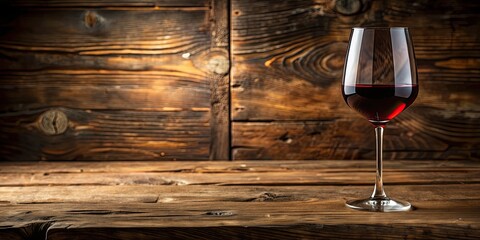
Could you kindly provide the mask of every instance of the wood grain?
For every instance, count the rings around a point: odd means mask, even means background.
[[[206,0],[138,0],[73,0],[16,0],[9,2],[10,6],[21,7],[33,7],[46,8],[44,7],[54,8],[69,7],[67,8],[77,7],[81,8],[90,7],[90,8],[95,7],[146,7],[155,8],[166,7],[170,8],[175,7],[206,7],[211,3]]]
[[[341,238],[356,239],[372,238],[395,239],[399,237],[438,239],[448,238],[463,239],[474,239],[480,236],[479,194],[476,190],[480,183],[475,180],[480,172],[480,164],[472,161],[404,161],[386,162],[387,175],[396,175],[390,180],[399,179],[412,183],[407,185],[387,185],[387,190],[392,196],[410,200],[415,207],[414,211],[399,213],[374,213],[349,210],[344,205],[344,200],[366,196],[373,190],[371,185],[354,185],[357,179],[369,179],[361,173],[368,173],[373,179],[372,162],[354,160],[350,161],[263,161],[147,162],[143,161],[129,162],[0,162],[0,182],[23,181],[26,186],[0,186],[0,237],[11,239],[82,239],[86,238],[105,239],[117,238],[172,239],[295,239]],[[153,178],[135,182],[121,183],[115,180],[127,174],[149,175],[153,173],[177,175],[192,178],[203,175],[199,185],[191,183],[179,186],[157,184]],[[262,181],[249,180],[240,186],[209,184],[212,178],[226,183],[236,179],[249,179],[254,174],[268,178],[276,174],[284,176],[284,183],[275,179],[276,185],[266,187]],[[55,181],[56,185],[35,186],[13,174],[43,174],[47,176],[64,175]],[[85,185],[74,184],[69,179],[81,177],[88,183],[93,175],[104,176],[104,185],[99,186],[91,182]],[[465,178],[464,182],[445,184],[455,178],[445,174],[457,174]],[[317,173],[317,186],[303,180],[313,173]],[[333,185],[323,174],[331,174],[331,179],[337,179],[339,185]],[[443,181],[431,181],[434,177]]]
[[[250,161],[245,162],[241,161],[230,164],[202,162],[198,163],[190,162],[147,164],[141,162],[136,164],[132,163],[113,162],[106,165],[102,163],[84,163],[64,162],[44,164],[38,163],[26,163],[20,165],[14,162],[6,162],[1,164],[2,171],[0,177],[0,186],[68,186],[93,185],[97,186],[106,185],[169,185],[174,186],[197,185],[240,186],[255,184],[259,186],[316,185],[371,185],[374,179],[374,161],[366,162],[355,161],[346,163],[331,161],[314,161],[310,164],[277,162],[256,164]],[[456,164],[430,162],[422,163],[417,161],[391,162],[386,161],[385,183],[397,185],[480,183],[479,165],[475,163],[469,164],[462,163]],[[394,171],[399,168],[405,168],[409,171]]]
[[[473,229],[472,233],[464,234],[464,228],[460,228],[444,226],[439,226],[440,230],[436,229],[432,230],[428,227],[423,225],[418,225],[414,226],[406,224],[393,228],[387,225],[370,225],[360,224],[356,225],[352,224],[347,227],[341,226],[335,226],[327,224],[317,225],[313,224],[311,225],[303,225],[283,227],[284,226],[275,226],[253,227],[248,226],[240,227],[222,227],[176,228],[172,228],[140,229],[136,228],[124,229],[116,228],[118,229],[105,228],[101,229],[95,228],[86,228],[81,230],[73,229],[48,230],[49,239],[72,239],[71,235],[79,237],[74,239],[90,238],[101,239],[111,239],[112,237],[124,238],[161,239],[223,239],[224,236],[230,239],[269,239],[273,240],[280,239],[297,239],[300,235],[304,239],[333,238],[363,239],[358,234],[370,238],[380,237],[384,239],[398,239],[399,235],[415,238],[420,238],[425,237],[427,231],[436,237],[429,237],[433,239],[455,238],[460,236],[464,239],[473,239],[479,236]],[[350,230],[343,230],[346,228]]]
[[[203,139],[198,144],[191,140],[180,141],[190,145],[189,151],[199,146],[193,153],[179,153],[165,145],[155,145],[173,154],[170,159],[229,159],[279,159],[336,159],[373,158],[371,131],[344,103],[339,94],[340,79],[349,32],[352,26],[409,26],[414,39],[420,80],[420,95],[415,104],[390,125],[387,131],[387,157],[393,159],[480,159],[478,123],[480,108],[475,100],[479,87],[478,9],[479,3],[464,0],[408,3],[400,1],[278,1],[175,1],[163,0],[141,1],[56,1],[19,0],[1,3],[4,14],[0,18],[0,94],[4,100],[0,106],[0,118],[14,114],[19,115],[59,108],[95,111],[157,112],[162,119],[170,112],[184,112],[188,119],[211,132],[191,139]],[[55,138],[68,139],[53,128],[52,138],[25,137],[29,142],[18,143],[13,151],[11,139],[23,139],[13,130],[8,130],[1,143],[9,154],[19,154],[16,159],[64,159],[92,159],[94,153],[85,158],[74,149],[105,148],[100,146],[60,148],[73,154],[63,153],[56,157],[34,146],[51,146]],[[133,151],[122,149],[126,154],[99,153],[98,159],[146,159],[144,153],[153,149],[133,144]],[[197,111],[209,111],[210,117],[206,126],[204,116],[195,115]],[[30,137],[39,133],[21,132]],[[22,154],[19,146],[29,146]],[[187,133],[190,127],[183,125]]]
[[[146,163],[142,161],[110,161],[108,162],[96,161],[28,161],[16,162],[12,161],[8,162],[4,161],[0,162],[0,174],[9,173],[42,174],[47,175],[51,173],[117,173],[140,172],[180,172],[203,173],[234,173],[249,172],[251,173],[297,171],[346,172],[358,172],[364,169],[368,169],[373,172],[375,165],[375,161],[352,160],[344,161],[332,160],[310,161],[281,160],[269,161],[256,161],[220,161],[216,162],[212,161],[177,161],[161,162],[155,161]],[[385,171],[397,169],[412,171],[419,170],[427,172],[445,172],[469,169],[478,170],[478,162],[466,160],[458,160],[452,161],[446,160],[440,161],[418,160],[385,161]]]
[[[208,62],[206,65],[211,71],[209,76],[211,89],[211,108],[212,116],[211,120],[212,138],[212,142],[210,146],[210,159],[230,159],[230,141],[231,137],[230,120],[230,67],[230,52],[229,45],[230,41],[229,20],[229,0],[212,0],[213,5],[210,14],[211,20],[213,24],[211,31],[211,38],[212,36],[211,46],[213,50]]]
[[[87,110],[100,109],[108,109],[112,110],[125,109],[153,110],[158,109],[189,109],[196,108],[209,110],[210,89],[208,81],[204,79],[194,79],[175,75],[171,76],[165,71],[140,71],[136,72],[124,71],[85,70],[83,71],[42,71],[34,73],[11,72],[3,75],[4,85],[0,86],[0,93],[5,98],[0,107],[0,111],[6,113],[31,109],[36,109],[60,106],[71,108],[79,108]]]
[[[233,159],[275,159],[278,155],[289,159],[375,159],[375,139],[372,126],[364,119],[360,118],[353,119],[348,118],[328,121],[302,121],[266,122],[236,122],[232,123],[233,135],[232,148]],[[480,136],[477,130],[465,130],[461,122],[450,122],[448,128],[442,123],[423,129],[410,120],[412,117],[406,112],[385,129],[384,146],[384,160],[405,159],[479,159],[480,153],[478,140]],[[424,124],[428,122],[438,122],[427,117],[415,120]],[[420,112],[416,117],[424,115]],[[438,130],[440,125],[444,130]],[[477,123],[471,123],[476,127]],[[452,143],[450,147],[448,142]]]
[[[419,72],[420,94],[414,105],[388,126],[386,133],[391,134],[388,146],[391,158],[402,159],[479,159],[480,139],[478,133],[479,105],[475,98],[480,86],[478,74],[480,53],[478,32],[480,28],[478,13],[480,5],[469,1],[453,1],[437,1],[433,5],[427,2],[381,1],[282,1],[273,4],[268,1],[232,1],[232,103],[231,112],[234,123],[232,129],[232,153],[234,159],[333,159],[372,158],[371,130],[363,119],[363,125],[356,123],[362,121],[343,101],[340,92],[340,85],[346,48],[351,26],[409,26],[414,42]],[[313,125],[322,132],[310,137],[308,128]],[[290,134],[295,136],[287,143],[280,138]],[[305,120],[318,123],[305,124]]]
[[[16,9],[2,18],[4,32],[0,38],[0,45],[3,49],[23,51],[36,51],[56,53],[61,52],[83,55],[128,54],[169,54],[191,52],[192,55],[208,48],[209,38],[207,30],[206,11],[202,10],[192,11],[157,11],[151,10],[139,11],[117,10],[47,10]],[[58,59],[52,58],[46,59],[54,62]]]
[[[194,159],[208,159],[208,150],[210,138],[209,120],[210,116],[208,109],[204,111],[180,110],[148,111],[134,110],[86,110],[66,108],[54,108],[68,117],[68,127],[64,133],[56,135],[46,135],[38,122],[41,115],[46,109],[14,112],[0,115],[0,135],[2,159],[14,161],[23,160],[91,160],[95,159],[110,160],[130,158],[132,160],[144,160],[181,159],[185,157],[190,157]]]
[[[0,106],[0,120],[1,124],[0,151],[4,160],[109,160],[128,159],[132,160],[229,159],[229,142],[228,23],[226,1],[185,1],[13,1],[0,4],[7,10],[0,18],[0,94],[3,100]],[[222,65],[217,60],[223,58],[228,60]],[[51,119],[44,117],[53,111]]]
[[[175,186],[192,185],[204,185],[237,186],[248,185],[252,184],[264,186],[293,185],[310,185],[314,186],[331,185],[344,185],[346,180],[351,185],[372,185],[374,177],[372,172],[361,172],[353,174],[350,172],[342,173],[291,171],[287,173],[246,173],[237,175],[227,174],[206,175],[201,173],[194,174],[182,173],[106,173],[99,174],[95,173],[72,173],[67,175],[54,173],[45,175],[35,174],[4,174],[1,178],[3,186],[25,186],[29,185],[36,186],[84,185],[108,185],[112,183],[119,185],[127,185],[131,184],[144,185],[171,185]],[[433,173],[428,171],[426,172],[402,173],[386,173],[384,178],[387,184],[397,185],[420,184],[449,184],[472,183],[480,183],[480,173],[463,169],[457,171]]]
[[[107,239],[107,234],[114,233],[117,238],[125,237],[176,238],[180,233],[183,239],[198,239],[199,235],[206,239],[210,235],[216,236],[218,231],[222,236],[237,239],[259,239],[260,236],[273,234],[276,239],[291,239],[295,236],[303,236],[307,239],[313,239],[320,236],[332,238],[338,236],[359,239],[366,236],[373,238],[388,235],[387,239],[394,239],[405,235],[410,238],[427,237],[434,239],[463,237],[465,239],[474,239],[479,236],[477,200],[449,201],[417,201],[418,210],[410,213],[382,214],[355,212],[344,207],[343,200],[273,202],[202,202],[198,203],[134,204],[55,204],[56,209],[44,210],[49,204],[18,205],[9,207],[8,211],[2,210],[2,213],[15,217],[3,224],[17,224],[6,229],[20,229],[25,225],[15,219],[22,218],[27,223],[43,217],[52,223],[46,232],[47,239],[63,239],[77,236],[81,238],[92,237],[100,239]],[[457,206],[445,215],[446,210]],[[213,208],[211,204],[217,204]]]
[[[240,204],[246,202],[284,202],[301,201],[306,202],[331,200],[339,197],[339,193],[343,195],[339,198],[355,198],[360,194],[369,195],[372,186],[255,186],[257,187],[235,186],[190,185],[180,186],[150,185],[139,185],[97,186],[88,185],[76,186],[44,186],[0,187],[0,201],[4,204],[66,204],[101,204],[116,203],[120,204],[147,203],[155,203],[159,205],[171,203],[231,202],[236,202]],[[388,186],[388,190],[393,196],[397,196],[414,201],[439,201],[444,199],[444,194],[448,194],[450,200],[479,200],[477,192],[471,190],[480,187],[480,184],[448,184],[448,191],[442,184],[424,185],[396,185]],[[424,192],[429,194],[418,194],[418,192]]]

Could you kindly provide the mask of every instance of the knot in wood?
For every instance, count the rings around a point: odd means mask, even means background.
[[[277,197],[278,199],[278,195],[274,193],[268,192],[264,192],[266,193],[263,193],[253,200],[251,201],[261,201],[259,202],[268,201],[272,201],[276,199]]]
[[[38,127],[44,134],[49,135],[57,135],[62,134],[67,130],[68,124],[68,119],[66,115],[62,112],[58,110],[49,110],[45,112],[39,117],[38,126]]]
[[[362,8],[362,4],[361,0],[337,0],[335,3],[335,10],[339,13],[345,15],[352,15],[356,14],[360,12]]]
[[[102,20],[102,19],[96,12],[92,11],[86,11],[83,18],[85,26],[88,28],[93,28],[100,24],[100,23]]]
[[[217,74],[224,75],[228,73],[230,68],[230,64],[229,60],[226,56],[222,55],[215,55],[211,57],[210,58],[207,64],[207,69],[211,72]]]
[[[292,196],[278,195],[274,193],[270,192],[264,192],[257,197],[248,199],[245,201],[250,202],[264,202],[283,201],[292,201],[299,200],[299,198],[297,197]]]

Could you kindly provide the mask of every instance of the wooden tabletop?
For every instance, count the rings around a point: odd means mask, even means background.
[[[0,162],[0,239],[266,239],[369,238],[392,239],[441,239],[480,239],[480,161],[386,161],[385,166],[385,179],[387,195],[410,201],[414,207],[414,211],[395,213],[376,213],[351,210],[344,206],[344,200],[370,196],[374,179],[374,161],[220,161],[198,162]]]

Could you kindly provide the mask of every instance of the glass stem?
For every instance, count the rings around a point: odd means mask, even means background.
[[[376,199],[386,199],[387,197],[384,191],[383,186],[383,181],[382,177],[383,173],[383,156],[382,152],[383,144],[383,138],[384,126],[376,126],[375,128],[376,142],[376,176],[375,187],[372,195],[371,198]]]

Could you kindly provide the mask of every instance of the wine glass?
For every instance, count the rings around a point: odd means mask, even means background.
[[[382,212],[401,211],[406,211],[411,208],[411,204],[405,201],[392,199],[385,194],[382,177],[382,154],[383,134],[386,124],[413,103],[418,93],[417,74],[413,47],[408,28],[402,27],[377,27],[352,28],[345,64],[342,85],[342,94],[349,107],[355,110],[368,120],[374,126],[376,137],[376,179],[373,193],[370,198],[346,201],[346,205],[352,209]]]

